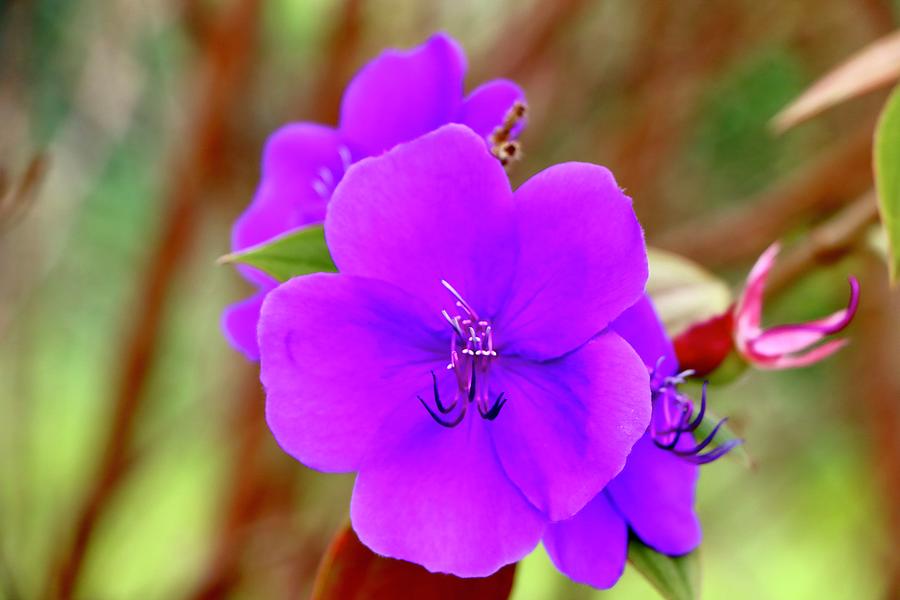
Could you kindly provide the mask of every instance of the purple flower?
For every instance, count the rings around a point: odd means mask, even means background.
[[[571,519],[549,525],[543,542],[555,565],[573,580],[600,588],[612,587],[621,576],[626,562],[629,529],[647,545],[664,554],[679,555],[691,551],[701,542],[700,524],[693,510],[698,465],[719,458],[737,443],[731,442],[707,451],[715,432],[698,445],[690,435],[702,419],[703,407],[695,415],[692,403],[675,389],[680,381],[677,361],[671,342],[666,335],[649,299],[645,297],[610,325],[610,329],[631,343],[652,373],[653,411],[650,427],[634,447],[622,472],[582,510]]]
[[[231,251],[238,251],[267,241],[292,229],[323,221],[332,192],[351,164],[363,158],[380,154],[398,143],[411,140],[446,123],[463,123],[485,138],[503,121],[504,115],[523,94],[513,82],[496,79],[477,88],[463,98],[463,80],[466,69],[465,57],[459,45],[447,35],[437,33],[422,45],[409,51],[387,50],[360,71],[346,89],[341,106],[340,124],[337,129],[313,123],[296,123],[285,126],[270,136],[264,153],[261,180],[253,201],[233,226]],[[278,283],[266,274],[249,267],[240,267],[241,274],[259,289],[257,294],[228,308],[223,316],[223,328],[230,343],[251,359],[258,359],[257,325],[262,299]]]
[[[742,357],[757,368],[775,370],[808,366],[826,358],[841,349],[847,342],[841,339],[832,340],[816,345],[828,336],[839,332],[849,325],[857,310],[860,291],[858,281],[850,276],[850,299],[847,307],[821,319],[803,323],[778,326],[763,330],[761,326],[761,317],[765,285],[780,248],[777,242],[771,245],[759,258],[748,276],[745,288],[735,308],[733,324],[735,346]]]
[[[561,164],[537,174],[513,193],[503,169],[478,135],[459,125],[448,126],[351,167],[335,192],[325,223],[326,240],[340,273],[299,276],[269,293],[260,320],[261,377],[267,393],[267,421],[281,448],[308,466],[328,472],[358,471],[351,506],[351,522],[361,541],[379,554],[419,563],[432,571],[482,577],[528,554],[542,537],[548,523],[575,516],[621,470],[632,447],[648,427],[651,403],[648,371],[638,354],[607,325],[641,297],[648,271],[643,236],[629,201],[606,168],[580,163]]]

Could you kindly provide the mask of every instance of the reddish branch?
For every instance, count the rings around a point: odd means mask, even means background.
[[[363,0],[344,0],[327,41],[323,49],[323,59],[317,81],[313,87],[312,104],[310,111],[305,117],[322,123],[337,123],[339,117],[340,105],[345,84],[351,78],[354,58],[360,42],[362,19]]]
[[[264,401],[256,367],[246,372],[241,396],[232,423],[232,439],[236,440],[227,490],[224,496],[223,518],[218,530],[210,566],[189,598],[204,600],[223,597],[239,583],[242,553],[253,525],[264,518],[288,509],[292,492],[289,479],[271,471],[272,465],[266,465],[266,448],[274,445],[265,427],[263,406]],[[313,85],[311,116],[313,120],[333,123],[337,121],[343,88],[353,66],[353,60],[361,37],[363,0],[344,0],[324,48],[324,59],[318,81]]]
[[[243,390],[232,420],[230,438],[235,440],[228,492],[223,520],[218,530],[218,539],[215,543],[211,565],[195,591],[189,597],[198,600],[221,598],[238,582],[239,576],[238,564],[240,556],[240,548],[245,545],[249,524],[259,518],[265,507],[268,484],[265,471],[260,463],[262,446],[269,439],[263,416],[263,396],[255,366],[247,369],[244,375]]]
[[[852,399],[851,413],[859,414],[859,405],[865,407],[861,413],[871,456],[871,466],[875,479],[875,484],[881,493],[881,505],[884,512],[885,528],[883,539],[887,544],[883,569],[886,586],[882,598],[900,598],[900,553],[897,549],[897,541],[900,537],[900,439],[897,433],[900,422],[900,374],[896,368],[897,354],[900,349],[900,291],[889,289],[884,261],[877,257],[870,257],[862,282],[863,293],[856,326],[857,350],[854,354],[857,358],[854,370],[859,376],[853,378],[852,389],[847,392],[848,399]]]
[[[31,206],[36,194],[46,175],[48,164],[48,157],[43,154],[36,154],[30,160],[25,170],[14,186],[10,184],[4,171],[0,170],[0,232],[11,227],[21,220]]]
[[[705,217],[676,228],[650,241],[650,243],[693,259],[711,268],[732,264],[756,256],[771,243],[799,224],[815,216],[832,211],[864,193],[871,185],[872,138],[874,123],[869,122],[851,134],[838,146],[766,192],[710,217]]]
[[[646,230],[651,233],[667,220],[665,197],[661,191],[665,181],[659,174],[676,161],[671,158],[682,146],[682,141],[697,110],[698,100],[709,84],[709,80],[728,66],[748,45],[747,40],[761,32],[730,3],[722,3],[700,11],[698,18],[690,21],[691,36],[683,45],[685,52],[673,52],[673,45],[666,37],[666,26],[675,23],[669,3],[662,2],[646,14],[647,39],[657,39],[656,43],[646,45],[649,49],[637,55],[623,83],[632,96],[630,103],[634,108],[628,124],[615,141],[615,151],[610,163],[620,183],[638,200],[635,207]],[[602,131],[598,146],[609,136],[609,131]]]
[[[250,48],[254,39],[260,0],[238,0],[224,14],[212,33],[202,55],[199,100],[192,130],[183,135],[189,146],[175,160],[162,220],[162,230],[139,283],[131,313],[134,317],[124,334],[120,349],[115,355],[124,358],[114,386],[113,411],[110,428],[95,476],[89,484],[85,500],[75,516],[74,531],[63,544],[59,560],[51,577],[49,596],[66,599],[74,596],[97,522],[121,485],[134,456],[132,445],[136,419],[144,399],[147,383],[159,342],[159,334],[174,281],[195,234],[198,209],[203,190],[213,174],[229,119],[228,115],[243,85]]]
[[[874,192],[870,192],[840,211],[825,223],[816,227],[805,236],[804,241],[777,262],[767,284],[767,294],[775,294],[781,291],[817,267],[833,263],[849,254],[855,247],[872,224],[878,222],[878,209]]]
[[[572,22],[588,3],[584,0],[555,0],[551,2],[537,2],[531,10],[505,27],[505,31],[497,37],[495,44],[478,64],[489,64],[491,73],[497,73],[521,82],[534,70],[534,66],[544,58],[556,38],[565,33]],[[486,79],[481,72],[472,80],[481,81]]]

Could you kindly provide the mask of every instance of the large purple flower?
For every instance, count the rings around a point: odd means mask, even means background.
[[[703,453],[712,438],[697,445],[691,435],[690,425],[697,419],[690,401],[676,392],[678,364],[671,342],[666,335],[649,299],[645,297],[609,326],[632,345],[653,373],[653,413],[651,426],[634,447],[622,472],[580,512],[571,519],[550,525],[543,541],[555,565],[573,580],[600,588],[613,586],[623,572],[626,560],[629,528],[647,545],[665,554],[678,555],[691,551],[701,542],[700,524],[693,510],[698,464],[716,459],[729,450],[733,443]]]
[[[459,125],[448,126],[351,167],[335,192],[325,223],[326,239],[340,273],[296,277],[267,295],[260,320],[261,377],[267,393],[267,422],[282,448],[308,466],[331,472],[358,471],[351,506],[352,525],[363,542],[379,554],[423,564],[428,570],[481,577],[528,554],[540,540],[548,523],[575,516],[623,467],[630,450],[648,427],[651,406],[648,371],[637,352],[607,325],[641,297],[648,271],[642,233],[629,201],[606,168],[571,162],[540,172],[513,193],[503,169],[478,135]]]
[[[422,45],[409,51],[388,50],[364,67],[347,87],[341,107],[340,126],[336,129],[312,123],[292,123],[275,132],[267,142],[262,165],[262,178],[253,201],[233,226],[231,251],[238,251],[267,241],[292,229],[324,221],[327,204],[335,187],[351,164],[368,156],[378,155],[398,143],[411,140],[444,124],[454,122],[464,124],[485,138],[502,122],[505,114],[523,95],[517,85],[505,80],[490,81],[463,97],[463,80],[466,69],[465,56],[456,42],[446,35],[436,34]],[[260,290],[252,297],[228,308],[223,316],[223,328],[231,344],[253,360],[258,358],[257,325],[262,299],[278,282],[258,270],[243,266],[240,273]]]

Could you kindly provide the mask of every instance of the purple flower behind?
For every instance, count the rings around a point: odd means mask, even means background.
[[[326,239],[340,273],[300,276],[276,288],[265,300],[260,321],[261,377],[267,393],[267,422],[282,448],[307,466],[328,472],[358,471],[351,506],[351,522],[361,541],[379,554],[423,564],[428,570],[483,577],[531,552],[549,524],[575,516],[621,470],[632,447],[648,427],[651,403],[648,371],[637,352],[607,325],[641,297],[648,272],[643,237],[630,203],[606,168],[580,163],[561,164],[537,174],[513,193],[503,169],[479,136],[459,125],[448,126],[352,166],[335,192],[325,223]]]
[[[689,434],[673,440],[667,432],[673,423],[681,423],[680,415],[670,416],[671,403],[688,401],[674,398],[678,366],[672,344],[664,332],[650,300],[645,297],[611,324],[610,328],[631,343],[653,375],[654,400],[651,426],[634,447],[622,472],[580,512],[571,519],[550,525],[543,541],[555,565],[573,580],[600,588],[608,588],[615,584],[623,572],[626,560],[629,528],[647,545],[664,554],[679,555],[691,551],[701,542],[700,524],[693,510],[694,496],[698,472],[694,442]]]
[[[261,181],[253,201],[236,222],[232,234],[232,251],[238,251],[267,241],[290,230],[323,221],[331,194],[351,164],[365,157],[379,154],[401,142],[408,141],[448,123],[463,123],[485,138],[502,122],[507,109],[524,96],[518,86],[506,80],[494,80],[477,88],[464,98],[462,85],[467,63],[462,50],[451,37],[438,33],[422,45],[409,51],[387,50],[360,71],[346,89],[341,108],[340,124],[337,129],[308,122],[286,125],[271,136],[264,152]],[[257,294],[228,308],[223,316],[223,328],[230,343],[252,360],[258,359],[257,325],[261,303],[266,294],[278,284],[274,279],[251,267],[240,267],[241,274],[258,288]]]

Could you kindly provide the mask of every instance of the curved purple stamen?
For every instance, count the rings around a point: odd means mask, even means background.
[[[433,392],[435,400],[435,404],[441,414],[447,414],[453,410],[457,405],[456,399],[451,405],[445,407],[441,402],[439,393],[437,380],[436,376],[433,371],[431,373],[433,381]],[[424,402],[420,397],[419,400]]]
[[[500,411],[505,404],[506,400],[502,391],[498,396],[493,406],[488,410],[484,410],[480,403],[477,407],[482,418],[493,421],[498,416]]]
[[[741,443],[743,440],[730,440],[704,453],[707,448],[713,443],[717,435],[726,422],[727,418],[720,420],[703,440],[689,448],[676,448],[684,434],[691,434],[699,428],[706,415],[708,381],[703,383],[699,410],[694,416],[694,404],[689,398],[678,392],[677,387],[689,373],[685,372],[672,377],[667,377],[660,380],[655,376],[651,378],[654,387],[652,395],[654,413],[649,430],[650,436],[657,447],[695,464],[705,464],[716,460]]]
[[[440,425],[444,427],[451,428],[455,427],[461,422],[465,415],[465,408],[459,411],[459,413],[455,419],[451,420],[445,420],[434,411],[421,397],[417,396],[418,399],[428,412],[433,419]]]
[[[707,395],[708,381],[704,381],[702,386],[701,397],[701,406],[695,419],[688,426],[688,430],[692,432],[696,430],[702,422],[705,415],[707,403]]]
[[[726,454],[735,447],[742,444],[742,440],[736,439],[734,440],[730,440],[705,454],[690,456],[681,456],[681,458],[697,465],[707,464],[716,460]]]
[[[674,453],[683,456],[695,455],[703,451],[715,438],[722,426],[727,422],[728,418],[727,417],[720,420],[704,440],[697,444],[692,448],[688,450],[673,450]]]

